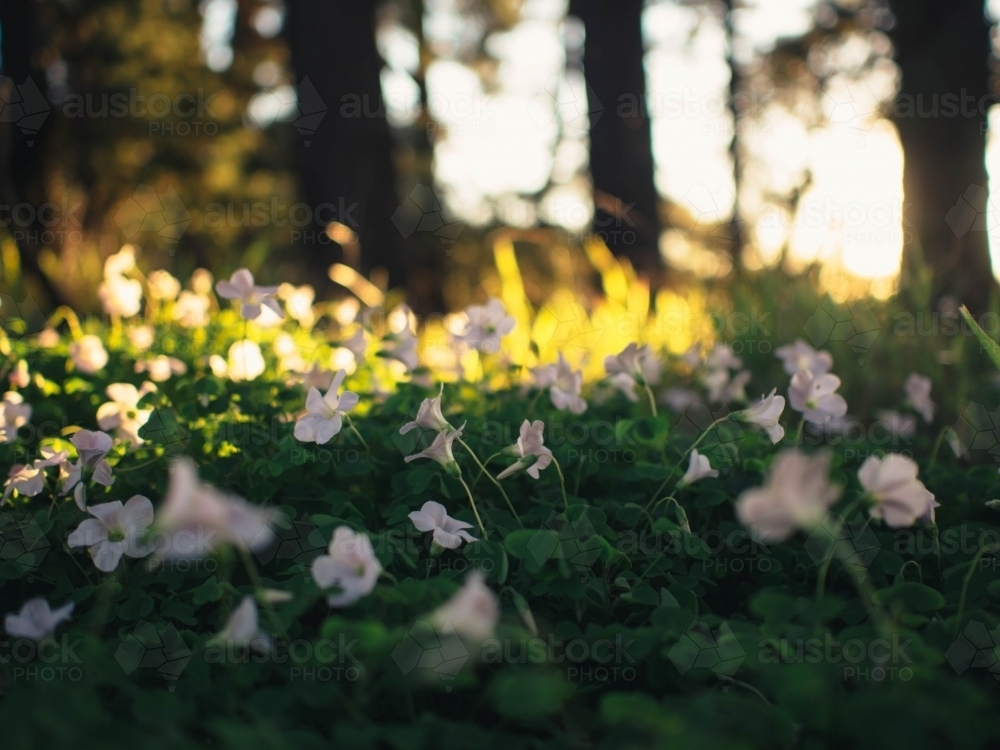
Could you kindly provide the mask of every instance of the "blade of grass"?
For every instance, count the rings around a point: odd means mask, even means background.
[[[980,343],[981,349],[985,351],[995,365],[1000,369],[1000,347],[979,325],[965,306],[961,306],[960,311],[963,317],[976,336]]]

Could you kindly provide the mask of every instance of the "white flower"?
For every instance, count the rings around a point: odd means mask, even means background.
[[[61,339],[59,333],[52,328],[46,328],[38,334],[35,340],[36,344],[41,348],[45,349],[52,348],[58,345]]]
[[[117,430],[117,437],[130,442],[135,447],[142,445],[143,439],[138,435],[139,429],[147,423],[153,410],[149,408],[139,408],[138,403],[145,395],[157,389],[152,383],[145,382],[140,389],[129,383],[115,383],[108,386],[105,393],[112,400],[99,406],[96,417],[99,426],[103,431]]]
[[[36,496],[44,489],[45,483],[44,471],[36,465],[15,464],[11,468],[7,479],[4,484],[4,492],[0,505],[5,502],[15,489],[21,496],[30,497]]]
[[[692,450],[690,456],[688,469],[679,482],[679,486],[686,486],[705,478],[713,478],[719,476],[719,471],[711,468],[709,459],[705,456],[699,454],[697,450]]]
[[[871,455],[858,470],[858,478],[863,488],[875,503],[870,511],[871,517],[884,519],[887,525],[894,528],[911,527],[918,519],[930,523],[934,523],[934,509],[939,506],[933,495],[918,478],[918,466],[912,459],[899,454],[888,454],[883,458]]]
[[[742,367],[742,360],[736,355],[728,344],[718,344],[709,353],[705,360],[705,367],[709,370],[726,369],[737,370]]]
[[[315,299],[315,289],[309,285],[305,285],[298,287],[288,283],[282,283],[278,289],[278,296],[285,300],[287,310],[291,318],[295,319],[304,327],[308,328],[314,323],[315,317],[312,306]]]
[[[315,442],[319,444],[325,444],[341,431],[343,424],[343,417],[359,403],[359,397],[355,392],[345,391],[338,395],[337,391],[347,375],[342,369],[336,375],[325,397],[315,388],[310,388],[306,401],[307,414],[297,421],[294,430],[294,435],[297,440],[304,442]]]
[[[419,367],[419,359],[417,351],[418,339],[410,330],[406,329],[400,332],[388,334],[383,338],[383,350],[386,355],[401,362],[411,371]]]
[[[69,354],[76,369],[86,374],[93,374],[104,368],[108,361],[108,354],[99,338],[91,333],[83,336],[77,341],[72,342],[69,346]]]
[[[833,363],[832,355],[826,351],[817,351],[799,338],[793,344],[777,348],[774,354],[782,361],[785,372],[790,375],[794,375],[801,370],[808,370],[818,377],[826,374],[832,369]]]
[[[382,570],[381,564],[375,556],[370,541],[366,535],[355,533],[350,527],[342,526],[336,529],[330,543],[327,555],[321,555],[314,560],[312,567],[312,576],[319,587],[324,590],[337,586],[342,592],[328,596],[328,603],[333,607],[342,607],[352,604],[373,591]]]
[[[6,392],[0,404],[0,444],[9,443],[16,439],[18,429],[30,420],[32,413],[32,407],[24,402],[23,397],[15,392]]]
[[[341,347],[351,352],[356,362],[361,362],[364,360],[368,344],[368,337],[366,332],[363,327],[358,327],[357,331],[349,338],[341,342]],[[414,338],[414,348],[416,341]],[[415,364],[410,369],[417,366]]]
[[[211,293],[214,278],[211,272],[203,268],[198,268],[191,274],[190,285],[192,290],[196,293],[202,295],[207,295]]]
[[[663,394],[663,401],[674,411],[678,413],[683,413],[692,405],[698,402],[699,398],[698,393],[690,389],[676,388],[672,388],[666,390]]]
[[[452,427],[443,416],[442,409],[443,384],[441,384],[439,395],[433,399],[427,398],[422,401],[415,419],[403,425],[399,430],[400,434],[405,434],[414,429],[419,428],[436,431],[448,430]]]
[[[230,544],[244,551],[255,551],[267,548],[274,540],[274,533],[270,524],[280,518],[280,514],[252,506],[243,499],[220,491],[201,482],[194,463],[185,457],[175,462],[171,468],[167,494],[157,525],[171,536],[168,548],[159,552],[162,556],[175,559],[190,559],[211,554],[222,544]]]
[[[314,364],[311,368],[301,373],[301,380],[303,385],[308,389],[315,388],[324,391],[329,389],[332,384],[335,373],[322,367],[318,364]]]
[[[136,269],[135,256],[135,249],[131,244],[126,244],[121,248],[119,252],[108,257],[105,261],[103,269],[104,278],[111,276],[120,276]]]
[[[710,370],[704,377],[702,381],[709,391],[708,397],[711,402],[727,404],[736,401],[746,401],[745,387],[752,377],[747,369],[731,375],[727,369]]]
[[[784,437],[785,432],[783,426],[778,422],[785,407],[785,401],[784,397],[776,395],[776,388],[769,395],[762,398],[759,403],[747,409],[734,414],[735,419],[757,425],[764,428],[772,442],[776,444]]]
[[[562,352],[558,352],[558,364],[553,364],[533,370],[536,388],[549,388],[550,399],[555,407],[560,410],[568,410],[574,414],[580,415],[587,409],[587,403],[581,396],[583,377],[582,372],[573,370],[563,356]]]
[[[420,510],[409,513],[409,518],[417,529],[422,532],[433,531],[433,539],[435,543],[444,548],[453,549],[460,547],[463,541],[474,542],[479,540],[470,535],[465,529],[473,528],[471,524],[451,518],[442,504],[432,501],[427,501]]]
[[[36,641],[41,641],[51,637],[59,624],[70,619],[74,606],[72,602],[53,611],[47,601],[41,598],[33,598],[25,603],[18,614],[7,614],[4,623],[7,634],[13,638],[24,638]]]
[[[96,292],[105,312],[110,315],[127,318],[138,314],[141,309],[142,289],[141,283],[137,280],[116,275],[106,276]]]
[[[127,335],[129,340],[135,347],[141,351],[145,351],[149,349],[154,342],[155,336],[155,331],[153,327],[146,325],[141,325],[128,328]]]
[[[464,424],[456,430],[445,430],[438,432],[430,446],[426,449],[410,456],[406,456],[404,460],[408,462],[422,458],[433,459],[450,471],[459,470],[453,454],[453,442],[461,437],[464,429]]]
[[[255,285],[254,278],[251,272],[245,267],[234,272],[228,281],[219,281],[215,286],[217,294],[226,299],[238,299],[241,303],[241,315],[248,320],[254,320],[261,316],[263,307],[267,307],[280,318],[284,317],[281,308],[274,296],[279,287],[259,287]]]
[[[836,392],[841,382],[839,378],[831,373],[817,376],[808,370],[800,370],[793,376],[789,391],[789,401],[792,408],[802,413],[807,422],[820,425],[827,423],[833,418],[843,417],[847,410],[846,401]]]
[[[75,463],[65,461],[60,466],[60,494],[67,494],[72,490],[77,506],[82,510],[86,510],[86,492],[83,477],[84,470],[92,475],[93,481],[109,488],[114,482],[112,468],[105,458],[112,446],[112,438],[104,432],[94,432],[80,429],[71,439],[78,452],[79,460]]]
[[[638,395],[636,391],[636,385],[648,384],[653,385],[659,381],[662,366],[647,346],[638,347],[636,343],[630,343],[622,352],[615,356],[607,356],[604,363],[606,372],[610,375],[611,382],[625,394],[631,401],[638,401]]]
[[[686,350],[680,357],[681,362],[685,364],[689,368],[693,370],[699,367],[702,363],[701,352],[701,344],[695,343]]]
[[[230,644],[241,645],[248,648],[251,644],[261,645],[268,651],[271,647],[271,641],[268,635],[260,629],[258,609],[253,598],[246,595],[239,606],[232,612],[223,629],[215,638]]]
[[[251,340],[245,339],[232,344],[228,352],[227,371],[229,378],[235,382],[248,381],[254,380],[264,372],[266,366],[259,345]]]
[[[136,373],[148,372],[150,379],[154,382],[163,382],[169,379],[173,375],[184,375],[187,371],[187,367],[185,363],[178,359],[164,355],[159,355],[150,359],[137,361],[134,368]]]
[[[547,467],[553,461],[551,450],[544,446],[543,438],[544,424],[540,419],[532,422],[525,420],[521,425],[519,438],[516,445],[506,449],[511,453],[519,458],[517,462],[499,474],[497,479],[503,479],[524,470],[535,479],[539,479],[539,472]]]
[[[28,366],[26,361],[22,359],[18,361],[7,378],[11,386],[19,388],[26,388],[31,382]]]
[[[440,632],[451,633],[471,642],[481,642],[493,636],[499,617],[499,604],[496,595],[485,583],[484,575],[476,569],[467,578],[462,588],[430,616],[431,624]]]
[[[770,469],[764,486],[744,491],[737,500],[736,510],[739,520],[758,540],[778,542],[787,538],[797,529],[811,530],[821,522],[830,507],[841,494],[841,488],[830,484],[828,477],[830,462],[829,453],[811,457],[796,450],[786,450],[779,454]]]
[[[915,410],[928,423],[932,423],[936,406],[930,397],[932,382],[930,378],[916,373],[911,373],[905,382],[904,388],[906,396],[906,404]]]
[[[911,415],[906,415],[890,410],[880,410],[877,414],[878,421],[876,423],[884,426],[889,432],[892,437],[909,437],[915,434],[916,430],[916,418]]]
[[[209,310],[212,302],[207,296],[186,290],[181,293],[173,308],[173,318],[182,326],[188,328],[196,328],[205,327],[209,321]]]
[[[148,275],[148,284],[149,296],[156,299],[172,301],[176,299],[181,290],[181,285],[178,279],[168,272],[164,270],[156,270]]]
[[[117,567],[123,554],[133,558],[140,558],[149,555],[153,550],[142,542],[142,536],[154,519],[153,505],[148,498],[136,494],[124,504],[118,501],[91,506],[86,510],[95,518],[85,519],[68,537],[67,544],[69,548],[87,547],[96,568],[103,572],[113,572]]]
[[[472,305],[465,309],[463,322],[455,337],[457,341],[475,350],[486,353],[499,353],[501,338],[511,332],[517,323],[508,315],[502,301],[492,298],[484,305]]]

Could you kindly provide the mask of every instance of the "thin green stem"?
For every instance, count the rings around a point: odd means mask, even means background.
[[[800,420],[797,428],[795,440],[795,446],[797,447],[801,445],[804,430],[805,420],[804,418]]]
[[[831,533],[833,540],[829,553],[822,563],[817,575],[816,600],[820,599],[824,596],[826,578],[833,558],[835,554],[839,536],[850,513],[854,511],[861,501],[859,500],[850,504],[840,515],[838,520]]]
[[[503,454],[503,451],[498,451],[490,456],[484,461],[482,463],[480,470],[471,486],[474,489],[476,485],[483,475],[487,473],[486,466],[493,460]]]
[[[350,417],[345,414],[345,416],[349,428],[354,434],[358,439],[362,445],[369,454],[371,453],[371,449],[354,425]]]
[[[287,640],[287,634],[285,628],[273,607],[264,595],[265,588],[248,551],[244,549],[240,549],[240,554],[245,568],[257,595],[256,598],[267,611],[274,627],[277,633]]]
[[[969,569],[963,581],[957,613],[955,629],[954,633],[957,637],[961,627],[961,620],[965,607],[969,587],[978,565],[983,556],[993,550],[981,547],[971,561]]]
[[[652,415],[657,418],[658,414],[654,393],[648,384],[644,382],[643,385],[649,401]]]
[[[940,430],[933,447],[928,467],[928,472],[934,468],[943,441],[948,431],[952,427],[945,427]]]
[[[458,475],[458,479],[466,491],[472,509],[480,528],[484,541],[488,541],[488,535],[479,513],[474,499],[471,490],[461,475]]]
[[[567,514],[569,509],[568,496],[566,490],[564,474],[558,461],[553,455],[552,458],[552,463],[555,467],[559,477],[562,492],[564,500],[564,504]]]
[[[525,527],[504,489],[500,481],[490,473],[469,446],[460,437],[455,440],[468,452],[480,469],[481,473],[484,474],[496,485],[504,499],[509,509],[514,516],[521,528]],[[471,499],[471,488],[469,492]]]

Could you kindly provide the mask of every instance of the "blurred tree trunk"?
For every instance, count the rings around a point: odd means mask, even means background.
[[[35,58],[40,42],[36,3],[32,0],[4,1],[0,5],[0,58],[4,78],[0,80],[2,98],[6,102],[4,115],[0,120],[0,203],[10,207],[26,201],[38,206],[45,202],[43,171],[44,142],[49,131],[44,125],[51,120],[49,104],[44,97],[46,79]],[[37,283],[53,304],[61,304],[65,301],[62,293],[41,269],[38,263],[41,238],[46,228],[37,219],[29,225],[12,224],[13,236],[18,248],[22,271]],[[9,290],[10,279],[5,279],[4,287]]]
[[[590,166],[594,187],[596,212],[593,228],[616,254],[628,258],[637,270],[656,277],[662,267],[659,250],[659,198],[655,185],[650,126],[648,117],[641,23],[644,0],[571,0],[570,13],[579,17],[585,25],[584,73],[588,89],[591,128]]]
[[[905,229],[908,234],[907,253],[920,251],[933,274],[934,302],[947,293],[978,311],[984,310],[994,285],[988,249],[988,235],[982,220],[987,207],[985,152],[988,108],[992,102],[988,61],[991,50],[989,24],[984,15],[984,0],[891,0],[897,24],[890,33],[902,73],[902,89],[896,103],[895,119],[904,151]]]
[[[325,223],[334,219],[354,231],[360,245],[359,270],[366,275],[378,267],[388,271],[390,287],[406,284],[407,268],[401,237],[390,219],[399,205],[392,151],[392,140],[380,86],[382,61],[375,47],[375,0],[289,0],[288,34],[303,116],[326,110],[312,133],[301,133],[298,144],[302,185],[312,207],[324,204],[334,207],[316,218]],[[302,247],[310,256],[307,263],[316,276],[314,285],[327,278],[327,268],[337,258],[326,250],[330,245],[315,244]],[[355,265],[347,242],[345,260]],[[310,103],[310,85],[319,99]]]

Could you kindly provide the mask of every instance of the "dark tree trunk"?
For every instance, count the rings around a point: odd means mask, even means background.
[[[986,307],[993,285],[986,228],[982,218],[987,211],[987,175],[984,158],[988,108],[994,101],[989,84],[990,27],[984,15],[983,0],[892,0],[896,23],[891,33],[902,74],[902,88],[894,109],[904,153],[905,228],[908,234],[907,253],[920,251],[933,273],[934,301],[947,294],[981,312]]]
[[[660,271],[658,197],[655,186],[650,126],[646,104],[646,89],[641,28],[642,0],[573,0],[569,11],[583,20],[586,32],[584,51],[584,73],[591,101],[590,166],[594,186],[596,211],[594,229],[616,254],[627,257],[636,269],[655,276]]]
[[[360,246],[360,270],[366,275],[379,266],[389,272],[389,286],[405,285],[407,266],[401,237],[390,219],[398,204],[391,135],[380,88],[381,60],[376,49],[374,32],[375,4],[372,0],[290,0],[288,31],[303,117],[298,144],[302,185],[311,205],[333,207],[319,213],[316,231],[321,232],[332,219],[340,222],[356,232]],[[308,254],[307,264],[317,278],[325,279],[328,266],[338,258],[323,244],[305,244],[301,249]]]
[[[32,0],[3,0],[0,4],[0,57],[3,77],[0,81],[4,103],[0,123],[0,203],[8,207],[8,218],[12,207],[25,201],[39,207],[44,201],[43,159],[44,143],[52,121],[50,106],[45,97],[45,74],[37,65],[35,54],[40,42],[36,3]],[[19,224],[9,226],[17,244],[23,272],[36,281],[52,303],[61,304],[65,301],[62,294],[38,265],[40,242],[46,229],[37,219],[29,225]],[[9,279],[3,286],[9,288]]]

